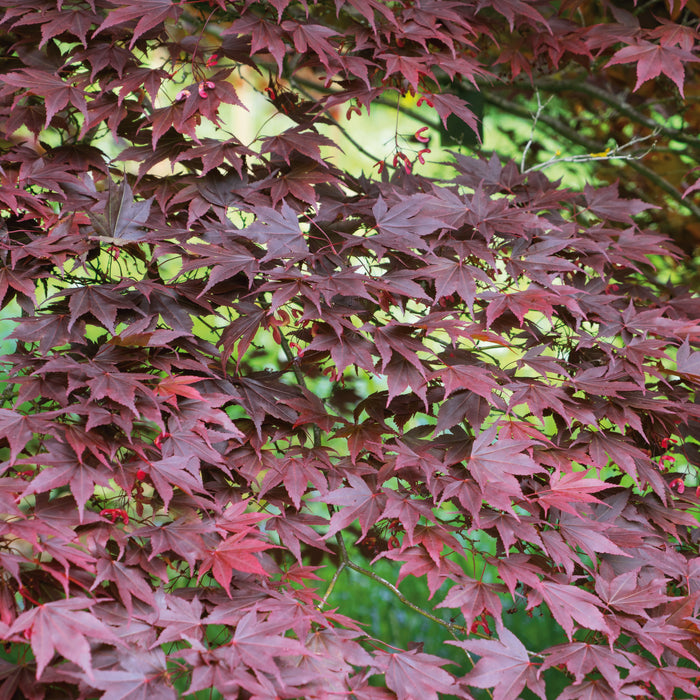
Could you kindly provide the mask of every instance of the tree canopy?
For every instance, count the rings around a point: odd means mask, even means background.
[[[333,698],[423,700],[488,697],[592,698],[700,696],[699,439],[700,299],[658,271],[681,263],[697,241],[697,0],[644,3],[505,0],[334,0],[302,1],[0,0],[0,300],[13,331],[4,344],[0,417],[0,637],[0,696],[10,698]],[[418,638],[403,649],[373,635],[333,600],[339,581],[352,572],[363,576],[451,637],[435,651]],[[547,614],[558,635],[533,648],[519,637],[513,619]],[[589,182],[578,188],[557,178],[570,164],[587,166]],[[490,149],[484,126],[501,115],[503,140]],[[395,120],[388,143],[371,133],[390,110]],[[426,587],[428,604],[405,594],[409,578]]]

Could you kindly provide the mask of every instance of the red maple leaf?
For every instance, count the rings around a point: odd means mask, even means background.
[[[330,526],[326,535],[326,539],[347,527],[358,518],[362,529],[361,539],[365,537],[370,527],[379,520],[386,505],[386,494],[373,491],[361,477],[351,473],[346,476],[351,487],[342,487],[329,492],[326,496],[313,500],[321,500],[330,504],[346,506],[333,514],[330,521]]]
[[[211,570],[214,577],[225,590],[230,593],[230,583],[234,571],[253,573],[267,577],[269,575],[263,567],[255,553],[267,550],[275,546],[251,535],[254,531],[251,527],[232,535],[221,542],[215,549],[208,551],[199,568],[199,579],[207,572]]]
[[[389,654],[385,671],[387,686],[395,692],[398,697],[407,700],[438,700],[438,693],[452,693],[455,689],[454,678],[440,667],[449,662],[445,659],[432,655],[412,650],[404,652]]]
[[[662,74],[668,76],[677,86],[681,96],[685,96],[683,89],[685,78],[684,63],[693,62],[700,60],[690,52],[676,46],[666,45],[658,45],[648,41],[642,40],[635,45],[625,47],[617,51],[606,65],[606,67],[613,65],[633,62],[637,62],[637,82],[634,88],[635,91],[645,82]]]
[[[10,628],[10,635],[24,632],[29,639],[37,664],[37,679],[41,677],[44,670],[56,653],[80,666],[91,679],[93,675],[91,660],[90,641],[99,640],[115,645],[120,644],[120,640],[108,626],[97,617],[86,609],[95,605],[97,601],[80,596],[75,596],[67,599],[48,602],[28,610],[19,615]]]
[[[609,488],[609,484],[598,479],[588,476],[588,472],[572,472],[563,474],[559,472],[550,475],[550,488],[538,492],[537,497],[546,514],[549,507],[555,507],[562,511],[581,517],[574,503],[596,503],[601,501],[590,494]]]
[[[118,6],[110,12],[95,33],[95,35],[111,27],[127,22],[138,20],[133,30],[131,42],[129,48],[133,47],[139,37],[150,29],[162,24],[167,19],[176,20],[182,10],[181,6],[172,0],[111,0],[112,4]]]
[[[583,642],[575,642],[548,648],[545,660],[540,669],[540,673],[553,666],[565,665],[568,671],[573,674],[577,683],[581,683],[587,674],[593,671],[599,671],[613,688],[619,687],[622,682],[619,672],[616,667],[627,669],[633,668],[633,664],[625,653],[602,646]]]
[[[528,597],[528,609],[534,607],[544,600],[553,616],[566,632],[567,635],[571,640],[575,621],[580,625],[586,628],[608,633],[610,630],[599,608],[603,606],[602,601],[591,593],[577,586],[558,583],[551,581],[542,581],[534,583],[534,590]]]
[[[493,700],[511,700],[518,697],[525,685],[542,699],[546,700],[543,680],[539,678],[536,664],[532,662],[526,649],[520,640],[506,628],[500,627],[498,640],[474,640],[454,641],[450,640],[446,642],[481,656],[476,665],[464,678],[463,683],[480,688],[493,688]]]

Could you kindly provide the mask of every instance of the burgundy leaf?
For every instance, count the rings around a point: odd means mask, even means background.
[[[498,640],[478,640],[448,641],[447,643],[457,646],[480,656],[479,661],[463,680],[467,685],[482,688],[493,688],[493,700],[507,700],[518,696],[526,686],[541,698],[545,700],[544,682],[539,679],[536,664],[531,660],[527,651],[519,639],[506,628],[500,627]]]
[[[422,698],[429,700],[437,700],[439,693],[449,693],[454,690],[454,680],[452,676],[441,668],[447,662],[439,657],[413,650],[401,653],[392,653],[388,655],[388,661],[385,673],[387,684],[398,696],[410,700],[418,700]]]
[[[85,611],[96,603],[88,598],[75,596],[64,600],[52,601],[26,611],[18,616],[10,629],[10,635],[24,632],[30,643],[37,662],[37,680],[41,677],[45,669],[56,653],[80,666],[90,678],[93,674],[91,659],[90,641],[97,640],[117,645],[119,641],[111,629],[92,613]]]

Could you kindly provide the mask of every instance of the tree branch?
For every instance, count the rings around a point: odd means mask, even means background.
[[[572,92],[583,93],[600,100],[612,107],[621,114],[628,117],[634,121],[676,141],[686,143],[696,148],[700,148],[700,138],[687,134],[682,131],[668,127],[637,110],[622,99],[594,85],[584,82],[563,81],[552,79],[540,79],[535,82],[536,87],[549,92]]]
[[[646,166],[634,159],[627,159],[629,166],[638,172],[669,195],[673,199],[691,211],[693,215],[700,219],[700,208],[689,200],[683,198],[673,185]],[[557,119],[545,114],[539,116],[539,121],[570,141],[582,146],[590,152],[598,152],[604,150],[603,145],[581,134]],[[511,101],[501,97],[488,90],[482,90],[485,101],[510,113],[526,119],[531,119],[532,115],[526,108]]]

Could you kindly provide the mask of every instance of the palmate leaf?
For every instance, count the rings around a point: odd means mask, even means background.
[[[44,103],[46,107],[46,115],[44,128],[48,128],[56,114],[70,106],[78,109],[86,120],[88,118],[86,101],[83,90],[73,85],[57,75],[41,70],[29,68],[21,71],[6,74],[0,79],[0,83],[20,89],[26,89],[29,93],[44,98]]]
[[[162,27],[163,22],[167,19],[176,20],[182,11],[180,5],[172,0],[109,0],[116,8],[111,10],[96,32],[98,34],[116,25],[136,21],[129,49],[133,47],[139,37],[144,33],[156,27]]]
[[[125,655],[121,660],[120,668],[112,670],[97,670],[92,685],[97,688],[105,691],[101,698],[108,700],[175,700],[178,694],[167,678],[166,656],[161,649],[147,651],[141,649],[138,654]]]
[[[372,238],[371,243],[378,242],[382,247],[403,250],[409,250],[415,248],[427,250],[428,246],[423,237],[447,225],[438,218],[422,212],[440,204],[436,199],[428,195],[414,195],[388,208],[385,201],[380,196],[372,211],[375,218],[378,234]]]
[[[385,671],[387,686],[393,690],[399,697],[408,700],[438,700],[438,693],[449,693],[455,689],[454,677],[440,667],[447,663],[445,659],[413,650],[408,652],[388,654]]]
[[[540,669],[540,673],[551,667],[564,664],[569,672],[573,674],[577,683],[581,683],[587,674],[594,670],[600,672],[612,688],[619,688],[623,681],[618,668],[629,669],[633,667],[633,662],[625,653],[602,646],[579,642],[551,647],[547,650],[547,655]]]
[[[254,612],[248,612],[236,626],[236,631],[230,644],[233,651],[245,663],[252,668],[270,672],[276,668],[274,658],[282,656],[291,656],[299,653],[303,648],[299,641],[291,638],[279,636],[286,628],[286,624],[275,623],[264,621]]]
[[[446,597],[435,607],[459,608],[464,618],[466,628],[471,629],[474,620],[484,614],[492,615],[496,620],[501,618],[502,604],[498,593],[502,592],[499,585],[486,583],[482,581],[470,580],[454,585],[449,591]]]
[[[601,502],[592,494],[610,487],[603,481],[590,477],[584,472],[573,472],[566,474],[553,474],[550,478],[550,489],[544,490],[538,493],[538,500],[546,512],[549,507],[555,507],[562,511],[577,515],[579,515],[574,503],[590,503]]]
[[[361,537],[365,537],[370,527],[378,520],[386,505],[386,494],[379,492],[374,492],[364,480],[353,474],[348,474],[348,480],[350,487],[344,487],[330,492],[321,499],[317,499],[331,504],[347,506],[336,511],[331,518],[329,530],[326,534],[326,540],[337,532],[347,527],[358,518],[362,529]]]
[[[604,605],[598,598],[589,592],[575,586],[548,581],[542,581],[534,584],[533,592],[529,597],[528,607],[533,607],[543,600],[547,605],[553,616],[562,627],[571,641],[575,622],[584,627],[602,632],[610,633],[611,631],[600,609]]]
[[[675,46],[656,44],[646,41],[641,41],[635,45],[622,47],[610,60],[606,66],[635,62],[637,67],[637,81],[634,89],[636,90],[645,82],[658,76],[662,73],[670,78],[676,85],[682,97],[685,74],[684,64],[700,60],[689,51]]]
[[[283,202],[280,212],[266,208],[258,209],[258,220],[242,230],[240,234],[254,241],[267,243],[267,251],[262,261],[274,259],[279,257],[292,259],[301,257],[308,252],[308,246],[301,232],[297,215],[287,203]]]
[[[313,455],[306,455],[299,458],[288,458],[273,466],[268,470],[260,487],[260,492],[263,496],[268,490],[281,482],[285,487],[295,507],[300,510],[302,497],[306,492],[309,481],[322,493],[326,492],[328,488],[327,480],[322,470],[327,465]]]
[[[110,184],[105,205],[104,213],[96,214],[88,211],[88,215],[97,234],[97,239],[113,245],[123,245],[129,242],[136,242],[144,240],[144,233],[143,229],[149,214],[153,198],[140,201],[134,201],[133,193],[125,177],[117,186]]]
[[[488,428],[475,439],[469,460],[468,468],[475,481],[479,484],[483,494],[495,505],[497,504],[505,510],[511,511],[510,499],[521,496],[521,488],[515,476],[535,474],[543,468],[524,452],[532,444],[524,440],[496,439],[496,428]]]
[[[234,571],[254,573],[266,577],[268,574],[255,554],[275,546],[252,536],[253,530],[247,529],[236,533],[228,537],[204,557],[199,569],[199,578],[211,570],[214,577],[225,591],[229,592],[231,579]]]
[[[219,695],[262,698],[468,699],[492,688],[494,698],[545,697],[544,678],[563,682],[560,698],[698,695],[698,475],[700,428],[700,304],[662,231],[692,247],[696,117],[685,94],[697,93],[698,31],[682,1],[633,12],[626,2],[572,3],[333,0],[230,3],[225,0],[0,0],[3,58],[0,86],[0,300],[14,329],[2,358],[0,426],[0,632],[6,651],[0,664],[0,696],[141,699]],[[570,144],[584,147],[593,182],[601,182],[611,156],[642,157],[644,167],[612,184],[564,187],[549,177],[552,162],[578,160]],[[478,104],[491,104],[494,154],[438,152],[439,131],[455,120],[476,133]],[[408,616],[424,614],[425,638],[379,636],[371,620],[390,616],[395,596]],[[357,621],[347,617],[348,569],[376,585]],[[550,163],[539,135],[544,124],[563,140]],[[541,114],[528,117],[533,97],[520,73],[532,76],[543,99]],[[520,634],[524,622],[544,632],[529,650]],[[471,654],[471,669],[449,674],[448,657],[463,662]],[[459,637],[455,648],[438,643],[443,626]],[[547,650],[544,629],[568,641]],[[502,91],[482,86],[497,75]],[[522,114],[528,128],[509,128]]]
[[[202,480],[198,462],[193,454],[186,457],[174,456],[151,462],[147,465],[147,473],[163,501],[166,510],[174,494],[174,486],[191,495],[195,493],[206,493]]]
[[[12,463],[24,448],[35,432],[48,432],[50,424],[50,415],[45,416],[25,415],[10,409],[0,408],[0,437],[7,441],[10,447],[10,459]]]
[[[39,678],[56,653],[80,666],[91,679],[93,675],[91,660],[90,641],[98,640],[113,644],[119,644],[119,640],[111,629],[87,609],[95,605],[95,601],[89,598],[76,596],[68,599],[49,602],[20,614],[11,627],[9,633],[11,635],[25,632],[30,642],[37,664],[37,678]]]
[[[466,685],[481,688],[493,688],[493,700],[507,700],[518,697],[526,686],[543,700],[545,700],[544,681],[539,678],[538,670],[532,661],[525,647],[515,635],[506,628],[500,628],[498,632],[499,640],[472,640],[456,641],[448,640],[448,644],[458,646],[469,652],[478,654],[480,658],[473,670],[462,679]]]

